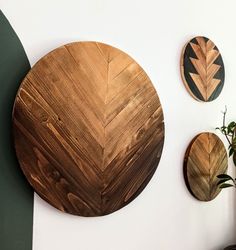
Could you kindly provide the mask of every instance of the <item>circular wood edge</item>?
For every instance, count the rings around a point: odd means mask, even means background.
[[[199,201],[203,202],[207,202],[211,201],[216,198],[221,191],[221,189],[218,190],[220,191],[216,193],[211,199],[207,200],[203,200],[198,198],[194,193],[191,188],[190,184],[188,180],[188,173],[187,169],[188,157],[194,143],[198,138],[200,136],[203,134],[206,134],[215,136],[220,142],[224,148],[227,156],[227,152],[225,148],[224,144],[220,138],[214,133],[210,132],[202,132],[194,136],[194,137],[190,142],[187,148],[184,156],[183,171],[183,172],[185,183],[189,192],[190,192],[193,197]],[[228,172],[227,171],[228,166],[226,166],[224,173]]]
[[[165,141],[165,131],[164,114],[159,95],[158,94],[155,86],[151,80],[149,76],[140,64],[131,56],[122,50],[114,46],[101,42],[87,40],[89,41],[76,41],[64,44],[60,46],[59,46],[40,57],[36,63],[32,66],[30,70],[22,80],[15,95],[15,97],[12,109],[11,118],[12,125],[11,127],[11,131],[13,143],[13,147],[15,152],[16,157],[17,155],[16,144],[15,145],[14,138],[14,128],[13,124],[14,114],[16,102],[17,97],[22,87],[27,76],[38,64],[43,59],[58,49],[62,48],[68,45],[71,45],[81,43],[96,43],[111,47],[117,50],[118,50],[125,55],[129,57],[141,68],[142,68],[148,78],[152,84],[155,91],[157,97],[160,103],[160,106],[163,118],[162,125],[163,123],[163,137],[159,160],[157,161],[155,169],[153,173],[148,179],[146,185],[141,185],[138,190],[135,196],[134,195],[130,201],[129,199],[129,202],[123,204],[119,209],[115,210],[110,213],[103,213],[105,214],[91,216],[79,215],[76,213],[66,212],[62,210],[58,207],[53,205],[47,197],[45,197],[35,190],[34,187],[31,182],[30,183],[26,177],[27,175],[24,170],[20,166],[21,165],[19,160],[17,156],[16,158],[20,168],[24,175],[24,176],[34,191],[43,201],[44,202],[51,207],[55,208],[59,211],[63,213],[66,213],[74,216],[87,217],[100,217],[109,215],[127,206],[141,194],[149,183],[156,171],[160,163],[161,157],[161,156],[163,152]]]
[[[203,36],[194,36],[186,43],[185,44],[181,52],[180,63],[180,70],[181,78],[187,91],[190,95],[191,96],[197,101],[203,103],[207,102],[211,102],[215,100],[215,99],[219,97],[220,93],[219,94],[216,98],[212,100],[208,100],[206,101],[198,99],[193,93],[189,87],[184,75],[184,56],[187,45],[189,44],[192,39],[199,37],[204,37],[213,42],[212,40],[207,37]],[[218,48],[214,43],[215,46],[219,52],[220,56],[222,59],[223,66],[224,72],[225,72],[224,64],[222,56]],[[224,74],[224,79],[223,84],[224,86],[225,78],[225,73]]]
[[[188,145],[186,150],[185,152],[183,166],[183,172],[185,183],[186,185],[188,190],[191,194],[193,196],[198,200],[199,200],[195,195],[191,189],[190,184],[188,180],[187,170],[188,158],[189,154],[191,150],[192,146],[196,140],[202,133],[200,133],[193,137],[193,138]]]

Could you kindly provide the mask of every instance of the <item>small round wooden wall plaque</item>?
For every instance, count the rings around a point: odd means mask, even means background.
[[[198,36],[190,40],[186,45],[183,50],[181,58],[181,73],[184,84],[191,96],[197,100],[207,102],[212,101],[218,97],[222,90],[224,84],[225,74],[224,65],[221,54],[215,44],[209,39],[205,37]]]
[[[228,164],[227,153],[223,143],[218,136],[213,133],[201,133],[194,138],[190,144],[187,150],[185,155],[184,166],[184,174],[186,183],[189,190],[196,199],[203,201],[209,201],[215,198],[219,193],[220,189],[217,185],[218,180],[217,175],[221,174],[226,173]]]
[[[153,175],[158,165],[162,151],[164,139],[164,125],[162,108],[157,94],[149,78],[142,68],[129,56],[120,50],[105,44],[94,42],[76,42],[58,48],[39,60],[26,77],[19,88],[15,102],[13,114],[13,120],[14,140],[18,159],[21,167],[28,180],[38,194],[56,208],[69,213],[82,216],[99,216],[111,213],[121,208],[133,200],[145,187]]]

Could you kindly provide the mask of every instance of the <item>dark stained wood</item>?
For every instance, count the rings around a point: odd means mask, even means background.
[[[227,157],[227,153],[223,143],[219,138],[219,137],[212,133],[201,133],[194,138],[190,144],[187,150],[185,155],[184,166],[184,174],[186,183],[189,190],[198,200],[205,201],[209,201],[215,198],[219,194],[220,190],[217,186],[218,179],[217,175],[224,173],[227,171],[228,162]]]
[[[212,101],[218,97],[222,90],[224,83],[225,74],[223,61],[219,51],[213,42],[209,38],[199,36],[192,39],[186,45],[183,50],[181,58],[181,73],[183,81],[188,91],[196,100],[201,101],[207,102]]]
[[[160,102],[156,92],[149,78],[142,68],[130,56],[115,48],[101,43],[91,42],[77,42],[60,47],[43,57],[31,70],[21,85],[16,98],[13,115],[13,126],[16,151],[21,167],[28,180],[40,196],[56,208],[69,213],[84,216],[97,216],[109,214],[124,206],[134,199],[145,187],[154,173],[160,160],[164,138],[164,129],[163,114]]]

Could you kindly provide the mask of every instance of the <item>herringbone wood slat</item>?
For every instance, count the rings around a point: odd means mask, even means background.
[[[218,180],[217,175],[224,173],[227,171],[228,162],[227,157],[227,153],[223,143],[218,136],[212,133],[201,133],[194,138],[190,144],[187,150],[185,155],[184,166],[184,174],[186,183],[189,190],[198,200],[205,201],[209,201],[215,198],[219,193],[220,189],[217,185]]]
[[[19,88],[15,102],[13,114],[13,124],[14,138],[17,156],[21,167],[28,180],[38,194],[56,208],[69,213],[84,216],[97,216],[109,214],[121,208],[133,200],[145,187],[154,173],[160,160],[164,139],[164,129],[163,114],[160,102],[156,92],[149,78],[142,68],[129,56],[120,50],[105,44],[94,42],[76,42],[58,48],[39,60],[26,77]]]
[[[223,60],[218,49],[212,41],[205,37],[201,37],[199,36],[194,38],[184,47],[183,52],[181,58],[181,73],[183,81],[188,91],[196,100],[208,102],[213,100],[217,98],[221,92],[224,84],[224,80],[225,76]]]

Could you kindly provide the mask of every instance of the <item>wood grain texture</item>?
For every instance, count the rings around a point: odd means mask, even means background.
[[[124,206],[134,199],[145,187],[154,173],[160,160],[164,138],[164,129],[163,114],[160,102],[156,92],[149,78],[142,68],[130,56],[115,48],[101,43],[91,42],[77,42],[60,47],[43,57],[32,69],[24,80],[16,97],[13,115],[13,126],[16,151],[21,167],[28,180],[40,196],[56,208],[69,213],[84,216],[97,216],[109,214]]]
[[[184,47],[183,52],[181,58],[181,73],[183,81],[188,91],[192,97],[199,101],[207,102],[212,101],[218,97],[222,90],[224,83],[225,74],[223,61],[220,53],[218,49],[213,42],[209,38],[199,36],[194,38]]]
[[[185,155],[184,166],[184,174],[186,183],[189,190],[196,199],[203,201],[209,201],[215,198],[219,194],[220,190],[217,186],[218,179],[217,175],[224,173],[227,171],[228,162],[227,157],[227,153],[223,143],[219,138],[219,137],[212,133],[201,133],[194,138],[190,144],[187,150]]]

